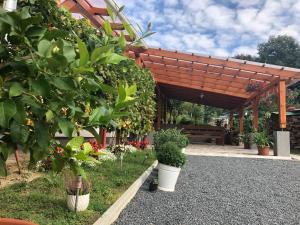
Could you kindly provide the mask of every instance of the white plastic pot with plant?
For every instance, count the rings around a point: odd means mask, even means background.
[[[177,182],[178,177],[181,170],[181,167],[185,164],[186,160],[186,156],[182,153],[182,151],[175,143],[171,142],[168,142],[164,144],[160,148],[156,150],[157,156],[157,158],[159,162],[158,183],[158,189],[165,191],[173,192],[175,190],[175,186]]]
[[[80,176],[75,176],[77,177],[72,176],[68,176],[66,179],[67,202],[67,207],[68,205],[69,210],[77,212],[83,211],[87,209],[89,204],[90,194],[90,184],[86,179],[82,179],[82,177]]]
[[[90,186],[85,172],[83,166],[84,165],[94,166],[101,163],[93,157],[98,154],[102,154],[95,152],[92,146],[89,142],[84,142],[84,137],[74,137],[64,146],[57,146],[54,153],[53,168],[56,172],[60,172],[66,167],[72,170],[65,177],[66,188],[67,194],[67,203],[69,210],[77,212],[86,210],[89,204],[89,200]]]

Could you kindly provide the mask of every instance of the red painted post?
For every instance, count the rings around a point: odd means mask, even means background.
[[[105,128],[101,128],[101,142],[102,144],[101,148],[106,148],[106,139],[107,133]]]

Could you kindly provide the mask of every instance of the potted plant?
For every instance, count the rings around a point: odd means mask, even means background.
[[[185,151],[185,147],[189,144],[189,141],[185,134],[184,136],[179,129],[167,129],[165,130],[160,130],[160,131],[155,133],[153,137],[154,138],[153,143],[154,143],[154,147],[156,150],[160,149],[163,144],[170,141],[171,142],[176,143],[176,144],[182,151],[183,152]]]
[[[161,148],[156,150],[157,158],[159,163],[158,182],[158,189],[165,191],[168,191],[172,192],[175,190],[175,186],[182,166],[184,165],[186,161],[186,157],[182,152],[180,148],[175,143],[171,142],[167,142],[161,146]]]
[[[66,177],[65,181],[66,185],[67,197],[67,205],[69,209],[69,210],[77,212],[86,210],[88,208],[90,196],[90,184],[87,179],[82,178],[81,176],[77,176],[71,175]]]
[[[253,136],[254,136],[254,141],[257,145],[258,149],[258,153],[259,155],[263,155],[265,156],[269,155],[270,147],[270,146],[272,143],[269,138],[268,134],[264,131],[262,132],[255,132]]]
[[[251,134],[249,133],[243,133],[240,138],[241,138],[241,140],[244,144],[244,149],[251,149]]]
[[[67,175],[66,183],[67,201],[68,208],[72,211],[83,211],[87,209],[89,202],[89,197],[90,185],[87,179],[86,173],[83,168],[84,165],[92,166],[101,163],[93,157],[96,154],[102,154],[100,153],[95,153],[92,146],[89,142],[84,142],[84,137],[75,137],[68,142],[65,147],[56,147],[54,154],[53,164],[52,166],[54,171],[60,172],[66,167],[70,169],[72,173]]]

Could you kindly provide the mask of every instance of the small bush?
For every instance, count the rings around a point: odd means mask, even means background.
[[[177,167],[181,167],[185,164],[186,160],[186,156],[182,153],[180,148],[175,143],[171,142],[167,142],[161,146],[161,151],[157,151],[157,158],[160,163],[165,164],[171,166]]]
[[[187,146],[189,142],[187,137],[181,133],[181,131],[177,129],[169,129],[165,130],[162,130],[154,134],[154,146],[156,151],[158,151],[161,147],[161,146],[167,142],[172,142],[174,143],[181,149]]]

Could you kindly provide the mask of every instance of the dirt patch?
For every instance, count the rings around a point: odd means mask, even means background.
[[[35,171],[28,170],[29,155],[20,152],[19,155],[19,161],[21,170],[21,174],[19,174],[19,171],[16,160],[14,155],[10,156],[7,162],[8,176],[6,177],[0,177],[0,188],[4,188],[5,187],[16,183],[25,182],[29,182],[41,176],[41,174]]]

